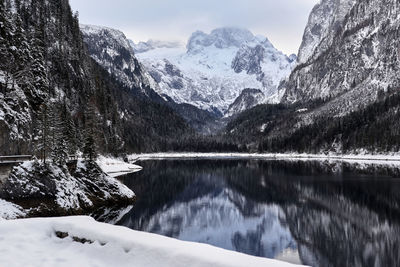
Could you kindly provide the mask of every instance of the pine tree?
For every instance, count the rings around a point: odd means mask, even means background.
[[[67,151],[68,155],[73,156],[75,156],[78,150],[78,146],[77,133],[76,126],[70,112],[68,108],[65,99],[64,101],[61,110],[60,115],[60,119],[62,123],[63,126],[64,140],[66,140],[67,147]]]
[[[0,1],[0,6],[1,10],[0,15],[0,59],[1,57],[0,64],[0,70],[4,71],[5,77],[5,82],[3,86],[2,84],[3,89],[3,93],[7,93],[6,92],[10,85],[12,80],[12,74],[15,63],[14,52],[16,49],[13,43],[13,37],[15,30],[14,24],[10,15],[11,13],[4,1]]]
[[[13,44],[11,52],[13,56],[14,60],[14,65],[12,69],[12,74],[13,78],[12,87],[14,88],[15,84],[18,84],[20,86],[25,85],[30,83],[29,80],[33,78],[30,77],[31,63],[31,59],[30,49],[20,15],[17,13],[13,15],[13,19],[15,27],[15,30],[12,37],[12,44]]]
[[[69,157],[67,149],[67,144],[64,138],[57,138],[53,150],[53,160],[56,164],[60,166],[64,166],[67,162]]]
[[[42,35],[41,30],[30,31],[30,41],[29,45],[31,48],[31,59],[30,76],[29,83],[25,88],[25,92],[35,104],[42,102],[45,97],[46,93],[48,92],[49,82],[47,75],[47,73],[44,55],[45,53],[44,42],[40,39]]]
[[[92,162],[96,160],[97,158],[97,154],[94,136],[94,133],[92,129],[89,129],[85,134],[85,141],[83,149],[83,152],[84,158],[90,162]]]
[[[46,147],[47,158],[49,154],[54,163],[60,166],[62,166],[66,164],[68,160],[67,141],[65,131],[66,126],[61,118],[60,111],[58,103],[49,103],[49,101],[46,101],[46,118],[47,124],[45,128],[42,122],[41,125],[42,128],[46,129],[46,131],[42,131],[42,133],[46,133],[46,145],[43,145],[44,141],[41,142],[41,147]],[[41,118],[44,118],[43,114]],[[44,136],[42,134],[42,140]]]
[[[47,99],[44,103],[42,103],[37,114],[37,131],[38,133],[37,148],[40,152],[40,157],[42,161],[42,162],[46,164],[46,161],[48,157],[48,153],[51,151],[51,147],[49,137],[50,131],[49,110],[49,103]]]
[[[95,138],[95,123],[96,125],[95,116],[96,116],[94,107],[93,103],[89,103],[89,104],[86,110],[85,115],[86,124],[85,137],[83,150],[83,154],[85,159],[92,163],[97,159],[97,152]]]

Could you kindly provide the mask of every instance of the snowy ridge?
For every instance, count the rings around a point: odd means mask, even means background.
[[[137,51],[137,56],[146,67],[151,75],[160,87],[159,93],[167,95],[178,103],[188,103],[205,110],[225,113],[229,107],[246,88],[253,88],[261,90],[267,97],[259,102],[277,101],[281,98],[272,96],[277,95],[277,88],[281,80],[287,77],[294,66],[295,61],[273,47],[266,37],[255,36],[248,30],[233,28],[221,28],[212,31],[209,35],[200,31],[193,33],[187,44],[187,49],[178,46],[174,47],[156,47],[145,52]]]
[[[91,25],[80,25],[80,28],[83,33],[90,35],[109,35],[110,37],[118,42],[118,44],[123,45],[124,48],[128,50],[130,49],[130,45],[124,34],[121,31],[107,27],[103,26]]]
[[[325,50],[333,41],[335,31],[336,31],[345,18],[348,12],[356,2],[356,0],[321,0],[313,9],[309,17],[309,19],[303,35],[303,40],[298,53],[298,63],[306,63],[315,53],[319,54]]]
[[[189,266],[196,267],[232,267],[255,266],[285,267],[296,266],[291,264],[269,259],[254,257],[217,248],[207,245],[185,242],[148,233],[133,231],[127,228],[100,223],[89,217],[66,217],[62,218],[34,219],[25,219],[13,221],[0,221],[0,235],[2,239],[0,246],[2,252],[2,264],[15,267],[30,266],[36,267],[59,266],[83,266],[87,267],[96,266],[123,266],[185,267]]]
[[[88,47],[89,53],[92,58],[127,87],[135,90],[139,89],[139,92],[149,96],[151,88],[157,88],[157,85],[151,77],[135,57],[134,52],[128,40],[122,31],[102,26],[86,25],[80,25],[80,27],[84,40]]]

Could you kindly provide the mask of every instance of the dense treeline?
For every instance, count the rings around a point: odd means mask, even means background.
[[[246,152],[246,149],[240,144],[228,139],[222,135],[204,135],[192,134],[176,140],[172,140],[164,145],[161,150],[166,152],[170,151],[185,152]]]
[[[373,152],[391,152],[399,151],[400,147],[400,94],[397,93],[357,111],[352,112],[347,115],[342,117],[318,118],[310,125],[299,129],[290,135],[282,138],[277,137],[271,138],[265,137],[259,147],[259,150],[276,152],[281,151],[316,152],[326,152],[330,151],[342,153],[351,152],[363,149]]]
[[[349,153],[364,150],[372,152],[383,152],[400,151],[400,93],[388,94],[381,94],[380,100],[356,111],[351,112],[344,116],[324,117],[314,116],[309,118],[305,115],[317,108],[324,102],[319,100],[308,104],[282,105],[264,105],[258,106],[241,114],[234,120],[229,123],[226,129],[226,136],[236,143],[245,145],[248,151],[259,152],[277,152],[322,153],[330,152],[343,153]],[[304,118],[308,119],[309,123],[304,123]]]
[[[126,88],[119,83],[89,57],[80,32],[78,14],[73,14],[67,0],[38,1],[4,0],[0,4],[0,148],[3,154],[41,154],[38,143],[43,129],[37,129],[36,125],[40,120],[42,110],[45,103],[52,109],[63,110],[63,116],[69,118],[69,128],[74,134],[74,146],[82,152],[89,128],[93,128],[94,143],[100,152],[107,153],[158,151],[167,140],[179,138],[182,134],[190,134],[191,130],[182,118],[167,106],[144,98],[136,94],[132,88]],[[93,112],[93,127],[89,125],[86,114],[89,107]]]

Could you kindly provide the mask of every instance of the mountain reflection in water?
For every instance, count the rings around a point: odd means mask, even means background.
[[[373,165],[359,165],[337,162],[245,160],[165,160],[141,162],[144,171],[121,178],[126,185],[134,190],[138,197],[138,201],[132,209],[116,223],[133,229],[165,235],[183,240],[200,242],[253,255],[284,260],[295,263],[301,263],[317,267],[370,266],[400,266],[400,180],[399,169]]]

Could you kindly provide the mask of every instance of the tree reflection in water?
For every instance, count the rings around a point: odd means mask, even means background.
[[[337,266],[400,266],[400,207],[400,182],[399,169],[376,165],[359,165],[339,162],[244,160],[165,160],[141,162],[144,168],[142,172],[129,175],[121,179],[125,184],[136,192],[138,200],[133,209],[117,223],[134,229],[156,233],[185,240],[207,243],[221,247],[253,255],[286,260],[293,262],[322,267]]]

